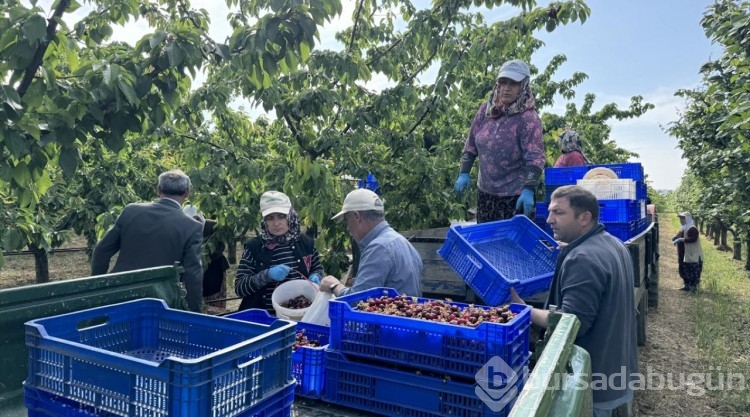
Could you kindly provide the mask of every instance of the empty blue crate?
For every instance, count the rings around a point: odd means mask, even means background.
[[[295,340],[295,323],[278,319],[270,324],[260,324],[171,309],[162,300],[142,299],[30,321],[26,323],[26,343],[29,349],[29,362],[26,386],[61,397],[96,410],[105,416],[131,416],[135,415],[195,417],[204,416],[222,417],[238,415],[295,381],[291,375],[291,350]]]
[[[84,405],[56,395],[50,394],[42,390],[25,387],[24,392],[25,405],[28,411],[28,417],[111,417],[120,416],[94,407]],[[294,399],[294,384],[290,384],[286,387],[281,389],[242,412],[235,417],[291,417],[291,409]],[[144,414],[148,416],[152,414]]]
[[[325,381],[325,350],[329,343],[330,327],[303,322],[298,322],[296,329],[297,335],[303,334],[308,340],[318,342],[319,347],[301,346],[292,352],[292,375],[296,381],[295,395],[303,397],[317,399],[322,395]],[[269,323],[276,319],[263,310],[251,309],[233,313],[225,317],[260,323]]]
[[[353,361],[338,352],[328,350],[326,363],[327,371],[326,391],[322,400],[386,416],[435,417],[504,417],[509,414],[528,377],[528,367],[522,367],[519,372],[512,371],[502,375],[498,372],[494,372],[492,381],[481,377],[468,380],[457,380],[438,374],[427,374],[414,369],[398,369]]]
[[[520,369],[529,350],[530,307],[519,304],[511,304],[508,309],[516,315],[509,323],[498,323],[484,322],[475,327],[471,327],[357,310],[356,304],[384,296],[393,298],[400,294],[392,288],[375,288],[331,300],[329,307],[329,315],[331,319],[331,332],[329,348],[349,356],[389,362],[460,377],[471,377],[491,358],[498,357],[512,366]],[[419,304],[425,304],[435,300],[424,298],[413,298]],[[469,306],[463,303],[449,302],[460,309]]]
[[[551,237],[525,216],[518,215],[508,220],[472,225],[455,225],[450,228],[444,244],[437,252],[487,305],[499,305],[510,300],[510,288],[514,287],[521,297],[526,297],[549,290],[558,254],[557,246]]]

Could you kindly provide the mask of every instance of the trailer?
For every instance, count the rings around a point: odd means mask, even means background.
[[[143,298],[156,298],[165,300],[170,307],[184,308],[184,299],[179,284],[180,267],[177,265],[74,279],[0,290],[0,368],[4,369],[0,377],[0,415],[10,417],[27,416],[23,395],[23,382],[27,375],[28,354],[24,337],[24,323],[30,320]],[[534,342],[531,348],[534,366],[508,415],[514,417],[591,416],[591,391],[567,389],[558,383],[563,376],[575,376],[569,380],[586,381],[591,374],[589,353],[574,344],[579,325],[575,315],[554,312],[550,319],[550,326],[543,339]],[[659,232],[658,223],[652,222],[643,232],[625,242],[637,271],[633,288],[638,316],[638,345],[645,345],[648,306],[658,307],[658,246]],[[425,293],[431,297],[480,303],[479,299],[435,252],[443,243],[447,229],[403,233],[409,237],[425,259]],[[296,398],[292,407],[296,414],[314,417],[361,417],[375,415],[316,400]],[[543,299],[545,294],[532,298]]]

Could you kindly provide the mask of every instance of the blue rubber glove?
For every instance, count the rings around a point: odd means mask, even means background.
[[[315,284],[319,285],[320,283],[321,278],[318,273],[314,273],[309,276],[309,281],[313,282]]]
[[[462,194],[468,187],[470,182],[470,175],[467,173],[460,173],[455,183],[454,189],[458,194]]]
[[[684,242],[684,238],[678,238],[674,240],[673,243],[675,246],[679,244],[678,243]]]
[[[290,271],[290,267],[282,264],[283,265],[277,265],[272,267],[268,269],[268,274],[271,279],[275,281],[283,281],[288,275]]]
[[[530,217],[534,202],[534,193],[531,189],[524,188],[519,197],[516,204],[515,210],[518,212],[523,208],[523,214]]]

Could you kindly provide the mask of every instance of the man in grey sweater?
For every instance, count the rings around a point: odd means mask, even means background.
[[[320,288],[325,291],[331,291],[336,297],[377,287],[390,287],[395,289],[401,294],[412,296],[421,296],[421,281],[423,273],[423,263],[419,254],[407,239],[391,228],[384,218],[384,203],[375,192],[365,189],[358,189],[349,193],[345,199],[341,211],[332,218],[336,220],[345,220],[348,230],[359,246],[361,255],[359,267],[354,285],[347,289],[336,277],[328,276],[321,281]]]
[[[561,247],[547,303],[558,307],[558,311],[575,314],[581,324],[575,344],[587,350],[591,357],[594,417],[612,417],[629,416],[633,398],[632,385],[637,378],[636,314],[633,297],[634,271],[629,252],[622,242],[605,231],[604,226],[598,223],[599,207],[596,197],[585,189],[575,186],[566,186],[556,189],[552,194],[547,221]],[[546,329],[549,310],[533,308],[531,322]],[[514,290],[512,302],[523,303]]]

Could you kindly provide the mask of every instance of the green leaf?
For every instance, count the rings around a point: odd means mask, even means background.
[[[152,49],[157,47],[159,45],[165,40],[167,36],[167,32],[163,31],[159,31],[154,33],[152,37],[149,40],[149,45]]]
[[[9,228],[6,232],[3,237],[3,249],[12,251],[17,250],[23,248],[23,238],[17,228]]]
[[[183,63],[184,59],[184,54],[180,48],[174,44],[170,44],[166,49],[167,54],[169,61],[170,67],[176,68]]]
[[[72,148],[67,147],[62,149],[60,155],[58,159],[58,163],[63,172],[64,177],[67,179],[72,179],[79,161],[78,149]]]
[[[41,15],[35,14],[28,18],[21,26],[21,31],[23,34],[32,44],[38,41],[43,39],[46,35],[46,21]]]
[[[35,182],[37,192],[41,195],[45,194],[48,189],[50,188],[51,184],[51,180],[47,171],[42,171],[40,175]]]
[[[14,181],[21,187],[25,187],[31,184],[32,182],[31,174],[27,165],[23,163],[20,163],[14,167],[12,173]]]
[[[6,136],[3,141],[4,145],[11,153],[15,158],[20,158],[25,155],[27,155],[30,151],[27,141],[23,135],[16,131],[10,131]]]
[[[123,93],[130,104],[133,105],[137,104],[139,101],[138,97],[135,91],[131,85],[126,80],[121,77],[118,77],[117,83],[120,90]]]

